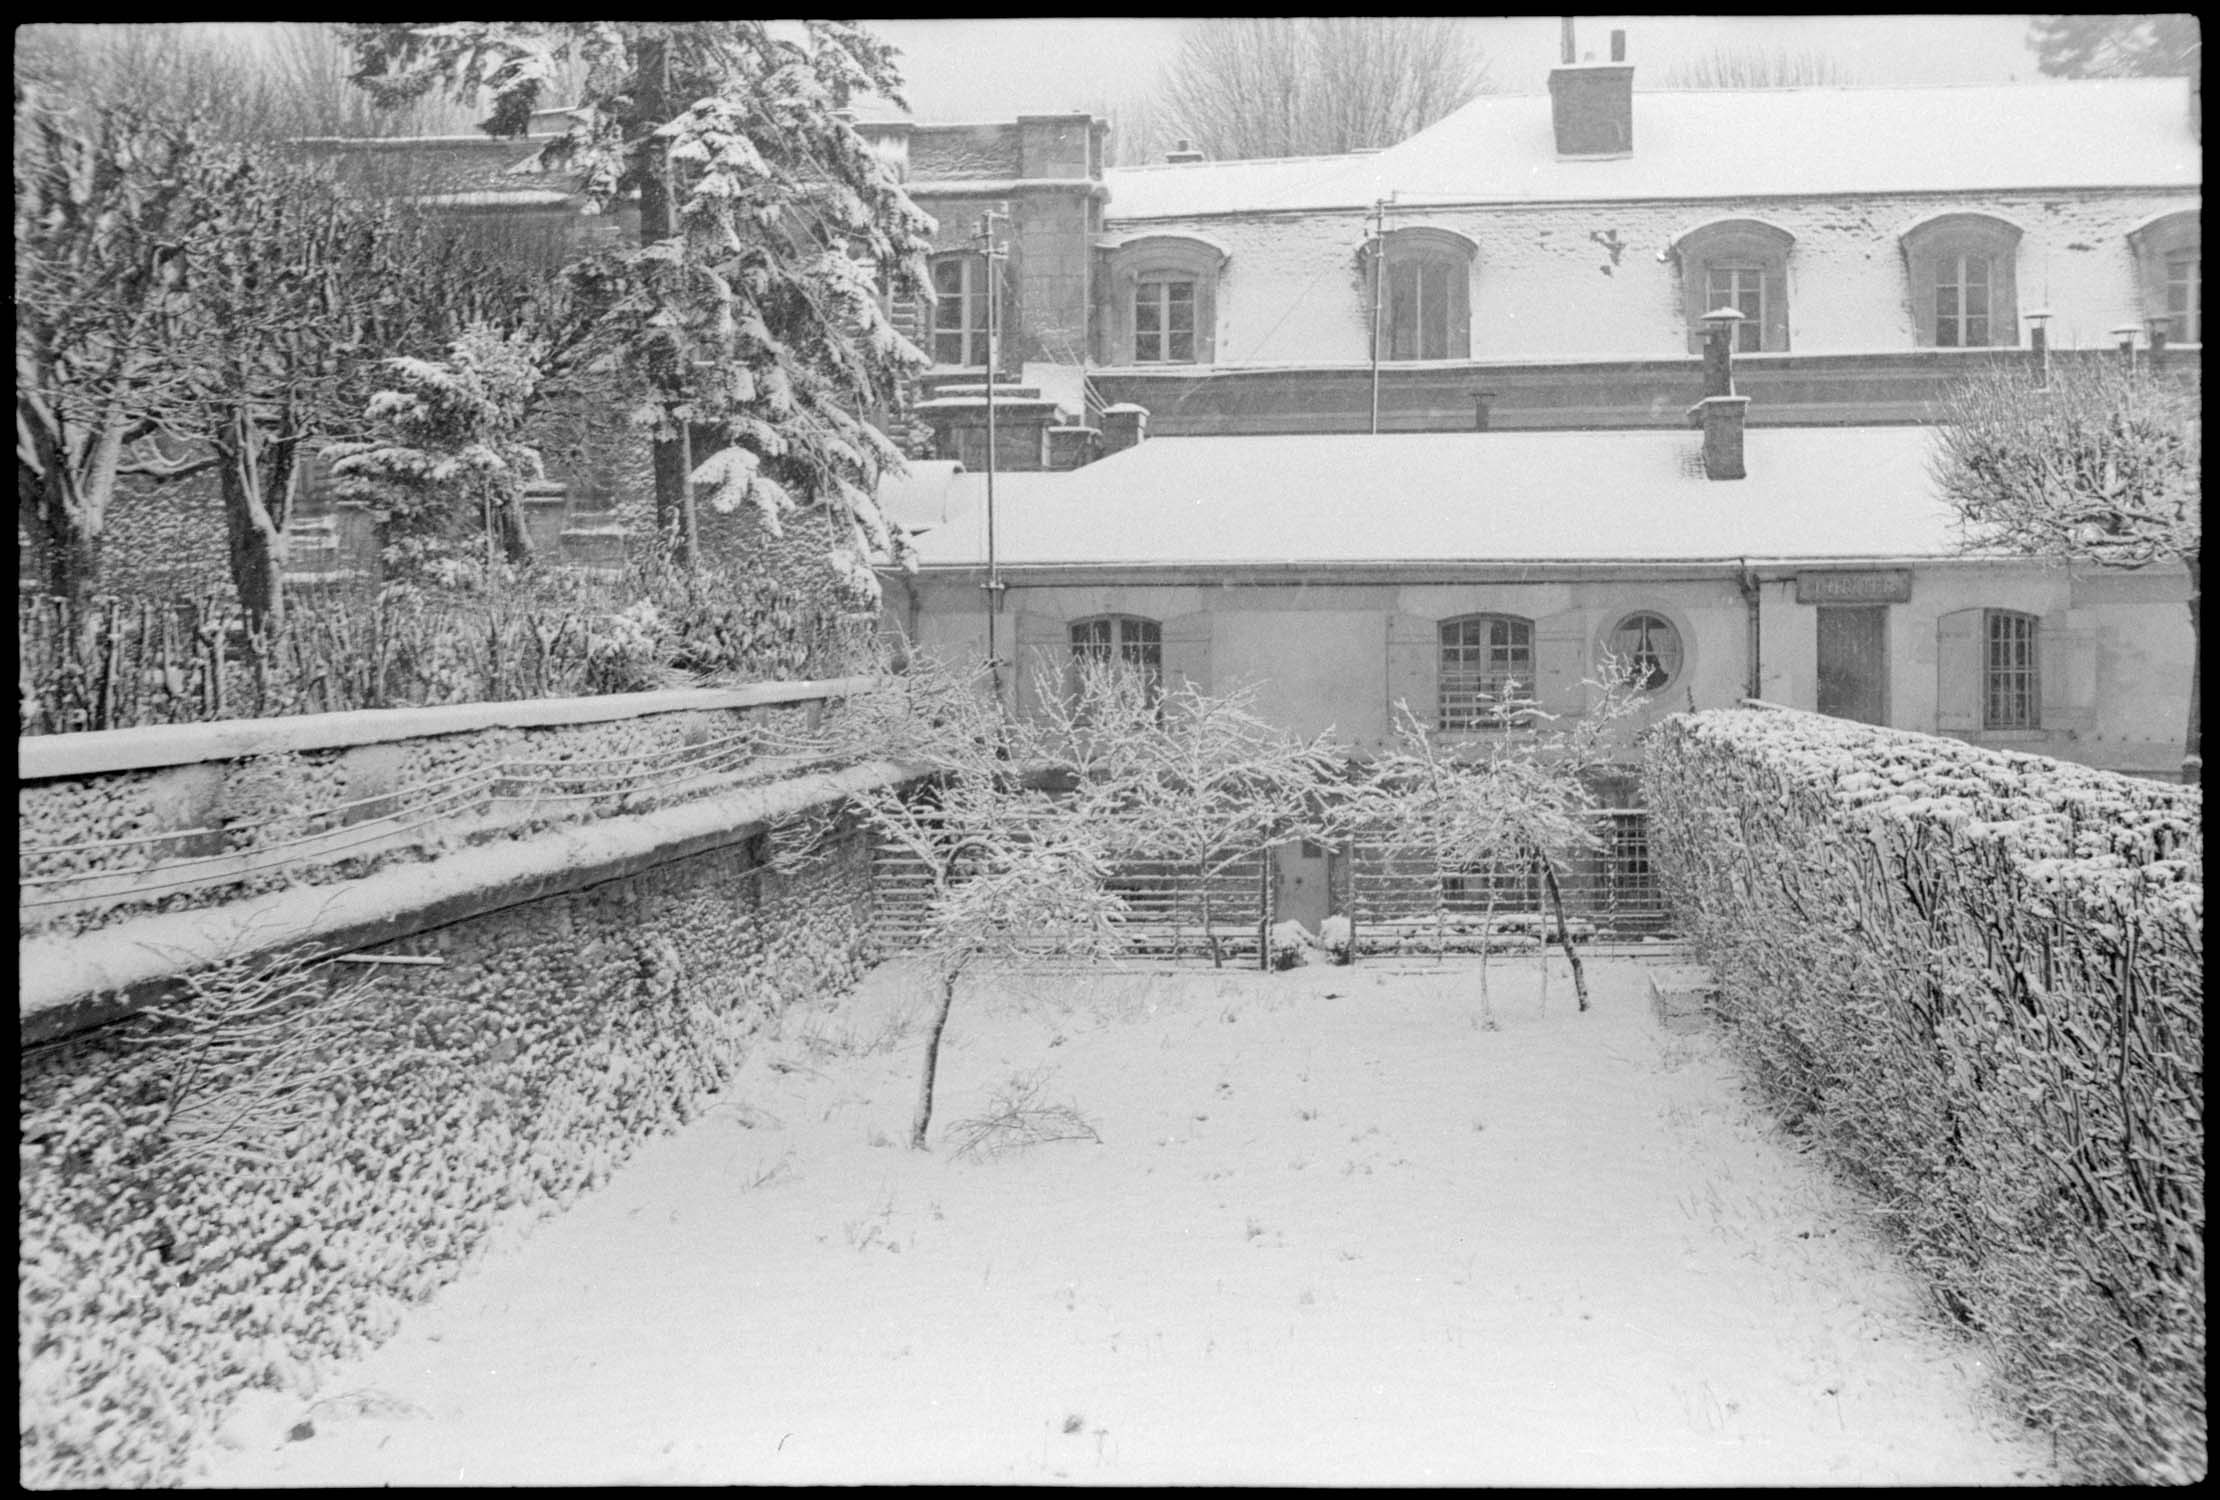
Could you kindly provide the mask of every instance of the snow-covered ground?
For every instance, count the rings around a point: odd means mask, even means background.
[[[857,994],[794,1011],[705,1119],[644,1147],[603,1191],[482,1260],[307,1410],[275,1404],[240,1417],[200,1478],[223,1485],[829,1482],[1676,1484],[2046,1482],[2048,1452],[1983,1405],[1979,1351],[1933,1324],[1859,1208],[1745,1098],[1715,1039],[1657,1030],[1637,961],[1590,959],[1595,1009],[1579,1015],[1561,958],[1545,994],[1532,957],[1492,966],[1493,1030],[1484,1024],[1475,969],[1017,976],[964,991],[948,1031],[933,1153],[905,1150],[924,995],[914,971],[882,967]],[[1014,1076],[1036,1078],[1039,1102],[1070,1106],[1099,1136],[959,1158],[951,1129],[986,1112]]]

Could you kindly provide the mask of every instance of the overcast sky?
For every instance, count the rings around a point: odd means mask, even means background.
[[[1177,46],[1179,19],[1093,19],[881,20],[867,23],[902,50],[910,106],[922,121],[961,121],[1008,118],[1018,113],[1092,108],[1146,91]],[[1578,21],[1580,50],[1605,55],[1611,28],[1626,29],[1638,89],[1671,66],[1724,46],[1820,52],[1840,63],[1859,83],[1911,85],[2001,82],[2039,77],[2027,40],[2028,15],[1584,17]],[[1467,22],[1491,60],[1493,80],[1504,91],[1541,93],[1558,55],[1559,19],[1544,17],[1475,18]]]

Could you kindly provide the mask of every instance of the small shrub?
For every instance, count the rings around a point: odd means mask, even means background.
[[[1100,1144],[1100,1136],[1089,1121],[1070,1105],[1047,1102],[1043,1096],[1049,1074],[1045,1068],[1012,1076],[992,1098],[985,1113],[952,1123],[947,1134],[956,1144],[954,1156],[983,1160],[1054,1141],[1086,1140]]]

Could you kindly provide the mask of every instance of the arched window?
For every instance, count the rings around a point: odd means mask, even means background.
[[[1790,347],[1786,268],[1795,238],[1785,230],[1756,219],[1739,218],[1715,221],[1683,233],[1667,249],[1680,265],[1684,319],[1688,325],[1690,352],[1702,352],[1704,314],[1724,306],[1733,306],[1745,315],[1735,331],[1738,352],[1785,351]]]
[[[1535,689],[1532,622],[1507,615],[1476,614],[1442,621],[1439,626],[1439,665],[1436,727],[1447,731],[1495,726],[1504,721],[1503,700],[1510,696],[1532,697]]]
[[[1215,352],[1215,301],[1218,276],[1230,257],[1222,245],[1203,236],[1179,233],[1152,233],[1102,244],[1106,254],[1101,354],[1106,363],[1165,364],[1211,363]]]
[[[988,336],[989,266],[984,256],[971,253],[955,253],[935,257],[931,264],[934,296],[931,325],[931,355],[934,365],[982,368],[989,363]]]
[[[1655,690],[1666,686],[1679,676],[1682,662],[1682,647],[1679,632],[1669,620],[1653,612],[1639,612],[1625,617],[1613,628],[1607,644],[1610,653],[1626,665],[1637,685],[1644,690]]]
[[[1379,358],[1391,361],[1471,358],[1469,284],[1478,246],[1468,237],[1450,230],[1415,226],[1392,230],[1366,245],[1364,263],[1368,296],[1377,296],[1377,308],[1367,308],[1376,318]],[[1384,250],[1384,259],[1375,276],[1371,258]]]
[[[2201,210],[2189,209],[2160,215],[2129,233],[2129,242],[2135,255],[2146,320],[2164,320],[2169,340],[2178,343],[2202,342]]]
[[[2016,301],[2016,258],[2021,229],[2005,220],[1981,213],[1954,213],[1930,218],[1904,232],[1901,241],[1910,281],[1916,343],[1923,347],[2016,347],[2020,342]]]

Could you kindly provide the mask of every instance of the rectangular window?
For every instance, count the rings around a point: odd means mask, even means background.
[[[1389,259],[1383,322],[1384,357],[1391,360],[1442,359],[1454,357],[1451,352],[1454,290],[1451,278],[1461,270],[1445,258],[1436,257]]]
[[[1195,361],[1196,287],[1191,279],[1142,282],[1136,289],[1134,309],[1135,362],[1139,363]]]
[[[1076,622],[1069,627],[1074,659],[1104,661],[1118,660],[1143,672],[1152,698],[1162,695],[1162,627],[1159,621],[1117,614]]]
[[[988,362],[986,263],[981,256],[952,256],[933,262],[933,282],[936,295],[932,324],[932,357],[936,365],[984,367]]]
[[[2201,344],[2201,251],[2169,256],[2166,261],[2166,300],[2169,325],[2168,336],[2176,342]]]
[[[1765,315],[1763,269],[1757,265],[1712,265],[1707,272],[1706,312],[1730,306],[1743,313],[1743,321],[1736,325],[1735,348],[1743,353],[1762,350]]]
[[[2036,651],[2036,620],[2029,616],[2000,611],[1986,613],[1983,702],[1983,727],[1987,729],[2034,729],[2039,727],[2039,676]]]
[[[1516,696],[1532,696],[1534,680],[1530,622],[1506,617],[1476,617],[1446,622],[1441,627],[1437,727],[1446,730],[1482,728],[1503,723],[1501,704],[1516,685]]]
[[[1987,256],[1943,256],[1938,266],[1935,313],[1936,319],[1935,344],[1940,347],[1983,347],[1990,344],[1991,298],[1991,264]]]

